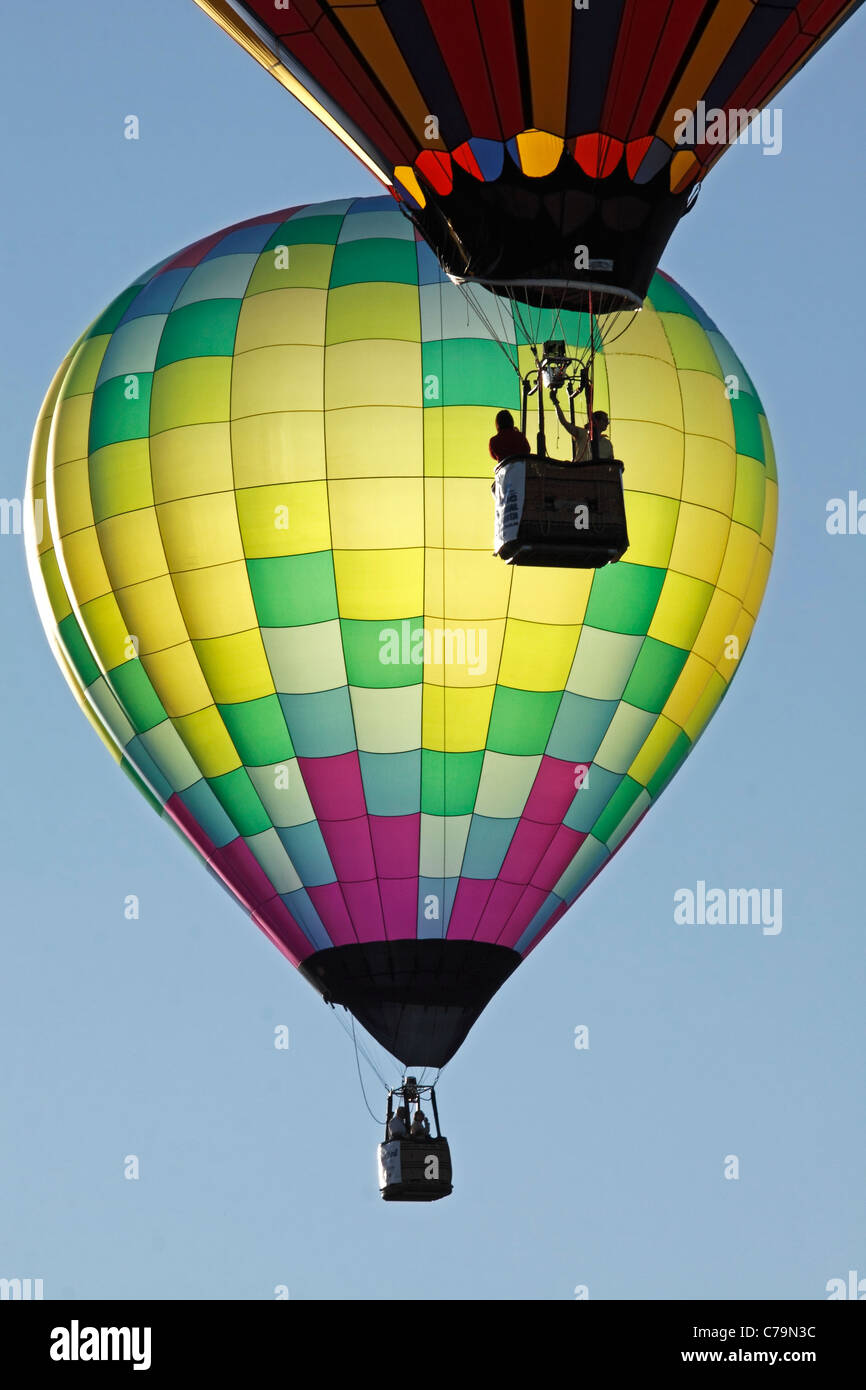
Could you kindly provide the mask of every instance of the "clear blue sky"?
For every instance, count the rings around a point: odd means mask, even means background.
[[[3,966],[0,997],[2,1095],[0,1277],[42,1277],[46,1296],[268,1299],[284,1283],[294,1299],[569,1299],[585,1283],[592,1298],[822,1298],[828,1279],[866,1270],[864,1159],[864,614],[866,537],[826,535],[826,501],[865,487],[862,107],[866,13],[859,13],[785,92],[782,154],[735,146],[715,171],[662,261],[730,337],[761,391],[777,444],[782,500],[777,556],[756,635],[732,690],[693,756],[621,854],[494,1001],[443,1078],[440,1102],[456,1165],[454,1197],[424,1208],[385,1206],[376,1192],[374,1126],[360,1098],[352,1047],[331,1013],[159,822],[99,747],[56,670],[29,597],[21,538],[0,536],[3,603],[2,778]],[[188,0],[72,6],[33,0],[6,15],[0,87],[4,136],[2,497],[21,496],[33,420],[57,363],[80,330],[142,269],[209,231],[284,205],[378,191],[368,174]],[[783,889],[784,930],[772,938],[755,927],[675,926],[672,894],[696,883]],[[122,139],[122,119],[140,116],[140,142]],[[141,920],[124,920],[124,896],[140,896]],[[139,1155],[140,1181],[123,1180],[125,1155]],[[575,1025],[590,1026],[590,1051],[574,1050]],[[286,1023],[290,1051],[273,1050],[273,1028]],[[740,1157],[740,1180],[723,1178],[727,1154]]]

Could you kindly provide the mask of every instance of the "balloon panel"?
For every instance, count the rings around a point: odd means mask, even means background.
[[[294,964],[343,944],[405,940],[489,943],[525,956],[613,856],[682,763],[727,689],[748,641],[767,578],[775,528],[776,474],[764,410],[746,370],[713,322],[671,278],[658,274],[632,329],[598,356],[596,403],[609,412],[616,455],[623,459],[630,548],[621,563],[596,571],[512,568],[492,557],[492,464],[486,448],[496,409],[519,408],[518,376],[387,196],[274,212],[208,237],[140,277],[83,335],[57,373],[37,425],[31,458],[29,560],[44,626],[67,679],[116,759]],[[563,315],[563,337],[579,340],[579,316]]]
[[[571,0],[300,0],[283,8],[268,0],[196,1],[351,148],[402,200],[449,273],[499,285],[567,284],[575,304],[585,284],[608,293],[611,307],[642,300],[665,245],[687,205],[687,194],[742,130],[727,118],[732,111],[740,120],[761,109],[859,5],[862,0],[687,0],[650,6],[642,0],[610,0],[579,7]],[[682,114],[702,112],[706,118],[686,127]],[[587,247],[588,267],[575,255],[578,246]],[[712,118],[725,112],[723,136]]]

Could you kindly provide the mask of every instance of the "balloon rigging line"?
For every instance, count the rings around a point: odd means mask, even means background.
[[[385,1119],[377,1116],[372,1109],[368,1100],[360,1066],[359,1052],[363,1055],[368,1064],[374,1072],[385,1090],[390,1090],[388,1085],[362,1044],[359,1044],[356,1034],[354,1016],[350,1014],[351,1022],[351,1032],[346,1026],[340,1015],[334,1010],[337,1021],[347,1036],[351,1036],[354,1046],[356,1065],[361,1092],[364,1103],[372,1119],[378,1124],[384,1125]]]
[[[369,1103],[363,1081],[357,1045],[357,1039],[355,1039],[354,1018],[352,1024],[352,1032],[355,1043],[355,1056],[358,1078],[362,1096],[366,1109],[373,1120],[378,1124],[384,1126],[386,1118],[377,1116],[372,1109]]]
[[[480,321],[491,339],[504,354],[511,367],[520,375],[516,347],[513,356],[510,350],[510,345],[505,342],[506,328],[501,304],[497,303],[497,308],[500,315],[500,321],[501,333],[497,333],[493,320],[472,292],[473,287],[465,282],[460,282],[459,288],[466,302]]]
[[[388,1090],[388,1082],[377,1066],[371,1054],[365,1045],[363,1041],[358,1041],[356,1033],[356,1026],[354,1016],[350,1014],[351,1020],[351,1028],[353,1040],[357,1051],[359,1051],[374,1072],[381,1085]]]

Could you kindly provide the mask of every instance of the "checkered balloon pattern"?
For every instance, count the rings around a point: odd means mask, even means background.
[[[35,431],[29,478],[29,562],[43,623],[67,682],[115,759],[294,964],[327,947],[405,938],[471,939],[529,952],[610,860],[682,764],[727,690],[748,642],[770,569],[778,483],[762,404],[746,371],[713,322],[671,278],[657,272],[643,311],[597,358],[595,404],[609,412],[615,455],[623,461],[630,546],[622,561],[599,570],[514,568],[493,557],[490,438],[497,409],[520,410],[519,375],[390,198],[378,197],[281,210],[215,233],[160,264],[123,291],[74,346],[53,380]],[[489,305],[524,369],[533,361],[507,300]],[[544,330],[579,346],[585,325],[566,312]]]

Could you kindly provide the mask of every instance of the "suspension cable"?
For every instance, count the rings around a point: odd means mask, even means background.
[[[369,1103],[363,1081],[360,1065],[359,1050],[355,1027],[354,1015],[352,1018],[351,1029],[355,1050],[355,1057],[359,1083],[364,1103],[373,1120],[384,1126],[385,1118],[379,1118],[373,1111]],[[366,1059],[376,1072],[376,1069],[367,1055]],[[386,1084],[377,1071],[377,1075],[382,1083],[387,1088]]]
[[[365,1060],[378,1079],[384,1090],[391,1090],[387,1082],[364,1046],[357,1038],[354,1016],[350,1015],[351,1021],[351,1028],[347,1027],[336,1007],[333,1011],[339,1025],[353,1043],[359,1082],[363,1100],[368,1112],[377,1123],[384,1125],[384,1118],[380,1119],[373,1111],[368,1100],[360,1066],[360,1054]]]
[[[516,343],[513,356],[510,350],[511,344],[506,341],[506,330],[503,315],[502,305],[497,303],[500,319],[500,333],[497,333],[495,325],[491,317],[484,308],[478,297],[473,292],[474,286],[469,282],[460,282],[458,286],[466,302],[472,309],[486,330],[489,336],[504,354],[511,367],[520,375]],[[498,302],[498,296],[491,296],[495,298]]]

